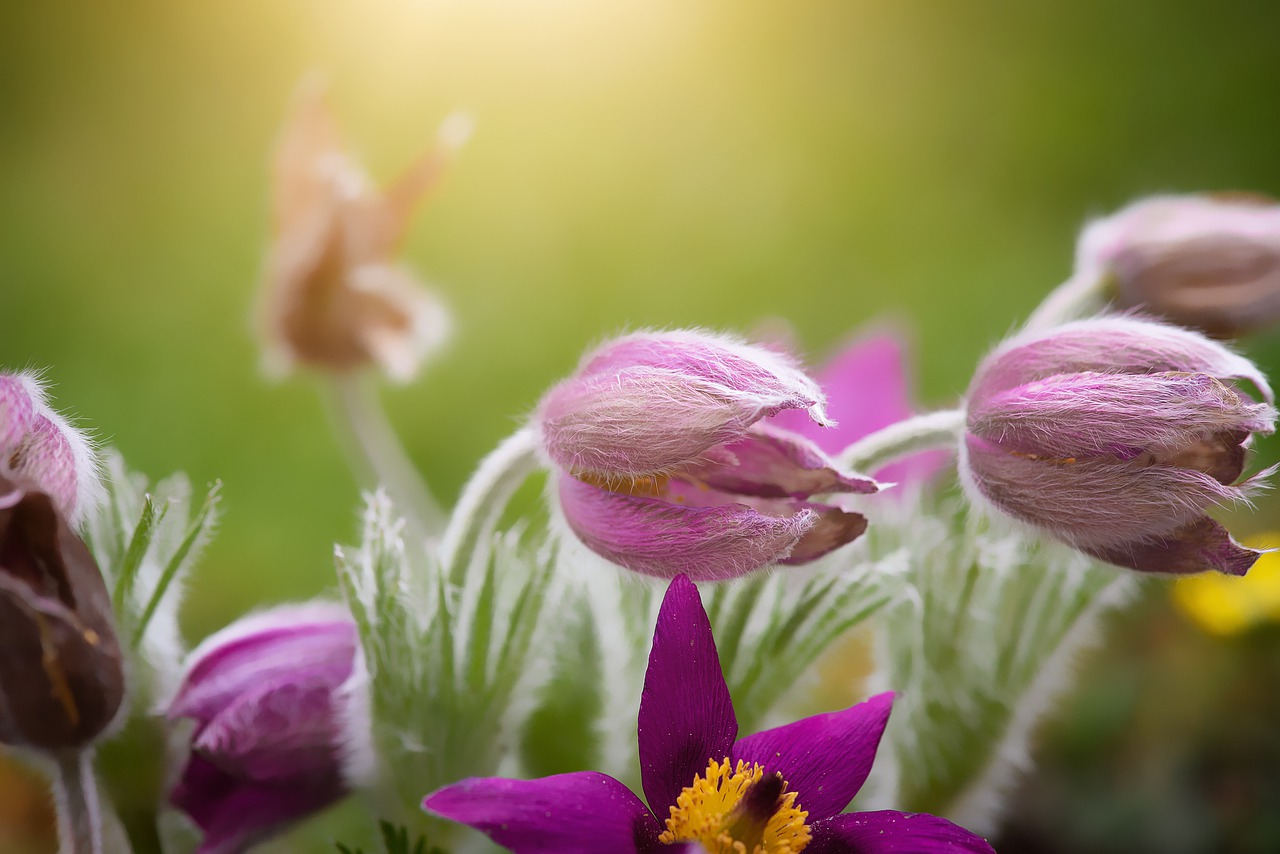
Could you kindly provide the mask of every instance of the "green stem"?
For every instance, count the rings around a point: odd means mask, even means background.
[[[383,486],[405,520],[410,535],[419,542],[437,541],[445,528],[446,516],[399,440],[387,418],[373,386],[366,376],[342,375],[332,378],[333,395],[340,435],[353,469],[365,486]]]
[[[461,587],[474,551],[483,536],[496,525],[510,499],[538,465],[536,437],[532,429],[525,427],[508,437],[483,460],[464,488],[441,540],[440,551],[441,559],[450,583]]]
[[[1105,274],[1091,273],[1085,274],[1077,273],[1053,290],[1033,312],[1025,324],[1024,330],[1039,332],[1053,327],[1097,312],[1104,306],[1108,292],[1112,285],[1112,279]]]
[[[873,472],[895,460],[921,451],[942,448],[954,449],[964,428],[965,412],[961,409],[938,411],[914,416],[870,434],[844,449],[836,458],[840,466],[862,472]]]

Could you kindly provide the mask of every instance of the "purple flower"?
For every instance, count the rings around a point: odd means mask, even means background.
[[[343,798],[365,756],[368,723],[363,692],[365,675],[358,656],[356,629],[346,610],[337,605],[285,606],[242,619],[209,638],[190,655],[182,682],[167,717],[195,719],[190,758],[170,799],[205,832],[200,852],[236,852]]]
[[[667,579],[683,572],[701,581],[736,577],[773,562],[808,562],[858,537],[867,525],[862,515],[808,500],[811,496],[836,492],[874,493],[880,487],[871,479],[840,473],[810,440],[759,421],[787,409],[806,410],[817,423],[826,424],[821,390],[784,355],[727,338],[694,331],[634,334],[612,341],[584,357],[578,372],[546,393],[535,417],[545,454],[559,471],[558,489],[561,508],[569,526],[589,548],[630,570]]]
[[[808,438],[824,452],[834,455],[863,437],[910,417],[914,412],[904,336],[894,328],[859,334],[814,374],[819,386],[830,402],[828,412],[837,423],[833,428],[823,428],[794,410],[779,412],[770,423]],[[945,452],[930,451],[917,454],[870,473],[878,480],[903,485],[924,483],[945,464]]]
[[[1091,277],[1108,276],[1116,283],[1120,305],[1143,308],[1177,323],[1220,337],[1232,337],[1280,321],[1280,202],[1253,194],[1224,194],[1152,197],[1135,203],[1106,218],[1092,223],[1082,234],[1077,252],[1077,272]]]
[[[471,778],[439,790],[424,799],[424,809],[478,829],[518,854],[623,854],[686,850],[759,854],[829,854],[836,852],[990,852],[985,840],[935,816],[888,811],[841,814],[868,775],[891,708],[892,694],[883,694],[843,711],[816,716],[741,739],[709,623],[694,584],[682,574],[670,584],[659,614],[640,706],[638,732],[642,785],[649,807],[621,783],[605,774],[586,771],[527,781],[498,778]]]
[[[90,505],[97,500],[100,487],[97,465],[89,440],[48,405],[43,385],[31,374],[0,374],[0,473],[8,472],[10,478],[26,483],[45,493],[53,500],[59,511],[76,526]]]
[[[1247,487],[1270,471],[1239,484],[1251,435],[1273,433],[1276,411],[1243,395],[1232,380],[1249,380],[1270,403],[1273,394],[1254,364],[1196,333],[1148,321],[1113,317],[1073,323],[1003,344],[978,369],[969,392],[961,471],[969,490],[998,508],[1101,560],[1138,570],[1181,574],[1211,570],[1243,576],[1261,552],[1240,546],[1205,512],[1214,505],[1243,499]]]

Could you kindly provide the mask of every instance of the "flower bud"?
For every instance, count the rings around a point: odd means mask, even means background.
[[[665,578],[685,573],[700,581],[735,577],[774,562],[805,563],[859,536],[867,525],[862,515],[807,500],[812,496],[832,492],[872,493],[880,487],[871,479],[840,473],[815,445],[797,434],[756,422],[787,409],[807,410],[815,421],[826,423],[823,395],[816,384],[780,353],[700,332],[639,333],[614,340],[585,357],[577,373],[548,391],[534,417],[546,456],[561,473],[558,482],[561,509],[569,526],[589,548],[628,569]]]
[[[394,379],[410,380],[424,359],[442,344],[447,331],[447,314],[435,295],[421,287],[416,277],[392,258],[407,231],[414,208],[436,181],[449,152],[463,141],[447,122],[439,144],[382,193],[373,187],[366,173],[343,150],[321,87],[311,81],[301,89],[292,115],[281,136],[275,156],[273,241],[268,260],[261,317],[269,367],[280,373],[298,363],[330,372],[346,372],[377,364]]]
[[[98,499],[101,489],[97,463],[90,442],[48,405],[43,386],[30,374],[0,374],[0,472],[8,471],[12,478],[48,495],[62,514],[77,525],[89,507]]]
[[[1274,432],[1275,409],[1246,397],[1232,380],[1248,379],[1270,403],[1272,391],[1253,364],[1194,332],[1131,318],[1106,318],[1073,323],[1005,343],[983,362],[974,378],[968,400],[960,470],[970,494],[1101,560],[1138,570],[1181,574],[1211,570],[1243,576],[1261,552],[1238,545],[1206,512],[1211,507],[1245,498],[1246,488],[1270,472],[1240,483],[1250,437]]]
[[[344,797],[369,761],[366,677],[358,649],[356,628],[345,609],[337,605],[285,606],[242,619],[207,639],[190,655],[180,687],[167,712],[169,719],[194,719],[190,757],[170,799],[205,832],[201,852],[239,851]]]
[[[1080,270],[1113,278],[1120,306],[1141,308],[1181,325],[1198,329],[1216,337],[1233,337],[1280,321],[1280,204],[1266,197],[1241,194],[1162,196],[1139,201],[1107,218],[1090,224],[1081,236],[1076,267]]]
[[[85,748],[114,720],[123,700],[125,685],[123,658],[114,628],[110,598],[100,571],[85,545],[70,528],[51,496],[0,474],[0,650],[0,742],[45,751]]]

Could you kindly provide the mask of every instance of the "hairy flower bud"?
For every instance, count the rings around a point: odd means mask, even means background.
[[[1233,337],[1280,321],[1280,203],[1265,197],[1245,194],[1162,196],[1141,200],[1104,219],[1091,223],[1081,236],[1076,267],[1090,274],[1109,276],[1116,284],[1118,302],[1125,307],[1140,307],[1180,325],[1198,329],[1217,337]]]
[[[331,372],[348,372],[376,363],[394,379],[410,380],[424,359],[444,342],[448,317],[441,302],[406,269],[394,262],[393,255],[406,234],[414,208],[435,183],[448,155],[466,136],[457,121],[442,128],[441,142],[384,191],[375,190],[365,172],[344,152],[321,87],[310,81],[303,86],[277,147],[273,175],[273,241],[268,261],[261,318],[269,365],[278,372],[299,363]]]
[[[1205,511],[1216,505],[1242,499],[1248,486],[1269,472],[1240,483],[1250,436],[1274,432],[1275,412],[1267,381],[1249,361],[1193,332],[1128,317],[1080,321],[1005,343],[981,364],[971,386],[967,406],[967,432],[962,446],[961,473],[971,494],[1101,560],[1139,570],[1170,573],[1193,573],[1211,569],[1242,576],[1261,553],[1238,545]],[[1232,381],[1250,380],[1269,403],[1253,402]]]
[[[97,564],[61,515],[52,496],[0,474],[0,651],[0,742],[46,751],[83,748],[97,738],[115,718],[125,692],[124,662],[114,628],[110,598]]]
[[[101,489],[97,463],[90,442],[49,406],[43,385],[31,374],[0,374],[0,473],[7,471],[11,477],[49,495],[63,515],[75,524],[81,520],[88,507],[98,499]]]
[[[190,758],[170,799],[206,833],[200,852],[236,852],[343,798],[369,763],[366,676],[359,653],[355,624],[340,605],[316,604],[282,607],[244,618],[207,639],[190,655],[181,685],[167,712],[169,719],[194,718]]]
[[[589,548],[630,570],[665,578],[685,573],[701,581],[734,577],[774,562],[805,563],[858,537],[867,525],[862,515],[808,500],[811,496],[835,492],[873,493],[880,487],[871,479],[839,473],[818,447],[799,435],[757,422],[786,409],[808,410],[815,422],[826,423],[823,395],[815,383],[782,354],[725,337],[693,331],[633,334],[614,340],[584,357],[577,374],[549,390],[534,417],[546,456],[561,473],[558,482],[561,509],[569,526]]]

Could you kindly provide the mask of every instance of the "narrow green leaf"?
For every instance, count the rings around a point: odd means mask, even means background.
[[[490,560],[486,566],[480,588],[474,605],[466,651],[467,663],[467,683],[471,691],[478,692],[485,688],[496,606],[495,561]]]
[[[155,528],[167,511],[167,505],[162,508],[158,506],[151,496],[147,495],[144,499],[141,515],[134,529],[122,562],[117,572],[113,594],[113,605],[117,615],[125,613],[125,604],[131,595],[140,568],[151,543]]]
[[[205,532],[220,498],[221,481],[216,481],[210,489],[199,511],[189,526],[182,542],[171,558],[162,572],[134,628],[132,646],[136,648],[145,634],[146,629],[174,579],[185,566],[188,558],[196,544]]]

